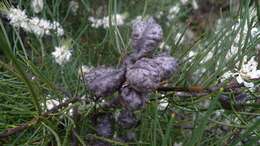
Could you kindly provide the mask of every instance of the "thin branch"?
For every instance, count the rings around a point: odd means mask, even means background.
[[[205,88],[201,86],[182,87],[176,87],[164,86],[157,88],[157,91],[160,92],[177,92],[176,95],[179,96],[187,97],[190,96],[197,96],[195,97],[205,96],[220,90],[222,87],[224,91],[229,91],[236,92],[234,93],[240,92],[240,88],[245,86],[241,85],[243,84],[238,84],[236,80],[237,79],[233,79],[228,82],[229,83],[221,82],[211,87],[207,88]]]
[[[236,90],[242,87],[243,87],[243,85],[239,85],[235,80],[231,80],[228,84],[222,83],[220,83],[212,87],[208,88],[204,88],[200,86],[186,87],[161,87],[156,90],[159,92],[167,92],[171,91],[176,92],[180,92],[187,96],[187,95],[194,96],[198,95],[199,96],[204,96],[217,91],[221,89],[222,88],[229,91],[232,90]],[[60,108],[61,109],[65,107],[69,106],[70,103],[74,103],[81,100],[81,98],[79,97],[73,97],[75,98],[71,98],[60,104],[54,107],[48,111],[43,113],[38,117],[36,117],[31,120],[27,122],[17,126],[13,128],[9,128],[4,131],[1,133],[0,134],[0,139],[2,139],[18,133],[36,124],[40,121],[41,118],[39,117],[47,117],[53,115],[51,114],[58,112]]]
[[[80,101],[80,97],[76,97],[69,99],[62,103],[54,107],[46,112],[42,113],[40,116],[36,117],[29,121],[25,123],[19,125],[13,128],[9,128],[0,133],[0,139],[3,139],[15,134],[19,133],[32,126],[36,124],[40,121],[41,118],[39,117],[46,117],[50,116],[54,113],[58,112],[59,110],[60,109],[61,109],[68,106],[69,104],[74,103],[78,101]]]

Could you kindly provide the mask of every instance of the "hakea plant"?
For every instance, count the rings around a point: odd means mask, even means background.
[[[156,90],[160,86],[162,81],[169,79],[177,69],[178,65],[177,60],[168,53],[155,54],[155,50],[159,45],[163,37],[162,27],[154,21],[153,17],[146,20],[138,20],[132,24],[132,35],[131,39],[133,50],[124,60],[120,68],[102,67],[90,69],[84,73],[84,79],[89,90],[98,99],[113,95],[116,92],[118,92],[118,97],[113,99],[111,103],[115,104],[123,109],[121,111],[115,120],[111,120],[111,113],[101,114],[101,116],[97,116],[95,122],[97,133],[100,136],[111,138],[113,134],[111,123],[115,121],[118,125],[124,129],[131,129],[137,126],[138,121],[133,112],[144,107],[150,93]],[[101,143],[103,143],[99,141],[95,144]]]

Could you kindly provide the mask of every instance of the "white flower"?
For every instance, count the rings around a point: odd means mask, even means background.
[[[158,110],[165,110],[168,105],[169,104],[167,99],[165,98],[164,98],[159,101]],[[163,93],[162,97],[166,96],[164,94]]]
[[[69,3],[69,7],[74,15],[76,14],[79,7],[79,3],[77,1],[71,0]]]
[[[105,28],[109,28],[110,26],[110,22],[109,18],[110,20],[109,16],[105,16],[107,17],[104,17],[100,19],[92,17],[89,17],[88,20],[92,23],[91,26],[92,27],[97,28],[101,27]],[[126,18],[126,16],[121,14],[114,14],[116,15],[112,15],[111,18],[111,26],[120,26],[124,25],[124,21]]]
[[[63,29],[59,23],[55,21],[53,23],[47,20],[38,18],[39,17],[34,17],[30,18],[26,15],[25,11],[23,11],[19,9],[14,8],[10,8],[8,12],[6,13],[7,17],[10,21],[10,24],[17,28],[21,28],[28,32],[34,33],[36,35],[41,37],[44,35],[50,35],[50,33],[51,31],[56,32],[58,36],[62,36],[64,34],[64,30]]]
[[[43,36],[45,34],[49,35],[50,33],[50,29],[52,29],[51,24],[49,21],[42,19],[40,19],[36,17],[35,17],[31,19],[29,19],[28,25],[29,23],[30,31],[39,36]]]
[[[32,0],[31,2],[31,6],[34,12],[37,13],[41,12],[43,9],[44,4],[43,0]]]
[[[59,22],[55,21],[52,23],[52,28],[54,31],[55,29],[58,36],[63,36],[64,35],[64,31]]]
[[[59,47],[55,47],[55,51],[53,53],[52,51],[52,56],[53,56],[57,64],[58,63],[60,65],[64,65],[66,63],[70,60],[72,54],[70,49],[69,49],[65,46],[61,46]]]
[[[232,77],[234,73],[230,72],[232,71],[228,71],[226,72],[222,75],[220,79],[221,81],[222,82]]]
[[[59,101],[54,99],[51,99],[46,101],[46,106],[47,110],[50,110],[54,107],[60,104],[60,102]]]
[[[239,84],[243,84],[243,85],[251,90],[254,90],[254,83],[245,81],[241,76],[240,73],[236,78],[236,79]]]
[[[245,64],[245,60],[247,60],[247,56],[246,55],[243,61],[243,63],[239,72],[240,75],[245,79],[256,79],[260,78],[260,70],[257,69],[258,64],[256,60],[255,62],[255,56],[254,56],[246,63]]]
[[[253,82],[248,81],[248,80],[259,79],[260,77],[260,70],[257,69],[258,64],[256,60],[255,62],[255,56],[254,56],[249,60],[247,60],[247,56],[244,56],[241,68],[235,72],[228,71],[221,77],[221,81],[223,81],[231,77],[235,77],[236,81],[240,84],[244,84],[243,85],[251,90],[254,90],[255,88],[255,86]]]
[[[22,25],[26,25],[23,23],[27,23],[28,18],[25,11],[23,10],[12,8],[10,8],[9,12],[7,14],[8,19],[10,20],[10,24],[14,26],[15,27],[20,27]]]

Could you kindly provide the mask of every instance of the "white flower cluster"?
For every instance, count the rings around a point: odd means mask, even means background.
[[[88,20],[92,23],[91,26],[91,27],[96,28],[102,27],[104,28],[108,28],[110,27],[110,23],[109,16],[105,16],[107,17],[104,17],[100,19],[93,17],[89,17]],[[122,14],[114,14],[116,15],[112,15],[111,18],[111,26],[120,26],[124,25],[124,22],[126,18],[126,16]]]
[[[52,24],[50,21],[43,19],[39,19],[38,17],[34,17],[30,18],[26,15],[25,11],[20,9],[14,8],[10,8],[7,13],[7,17],[10,21],[10,24],[14,26],[15,27],[24,29],[25,31],[33,33],[41,37],[44,35],[50,35],[51,30],[52,31],[56,32],[58,36],[60,36],[64,35],[64,31],[60,24],[59,23],[55,21]]]
[[[31,2],[31,6],[34,12],[37,13],[41,12],[43,9],[44,4],[43,0],[32,0]]]
[[[248,61],[247,62],[247,57],[246,55],[243,59],[242,65],[240,69],[235,72],[233,72],[229,71],[222,75],[221,80],[223,81],[231,77],[235,77],[238,83],[243,85],[251,90],[254,90],[255,86],[254,83],[249,81],[250,80],[259,79],[260,77],[260,70],[257,69],[258,64],[255,60],[255,56],[254,56]]]
[[[52,56],[53,56],[57,64],[58,63],[59,65],[63,65],[69,61],[71,57],[72,53],[72,52],[69,48],[64,45],[63,46],[55,47],[55,51],[53,53],[52,51]]]

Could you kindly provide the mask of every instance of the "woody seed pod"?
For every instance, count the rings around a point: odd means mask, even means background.
[[[145,103],[145,101],[147,98],[145,93],[140,93],[136,91],[135,90],[128,87],[123,87],[121,90],[120,99],[123,105],[127,109],[131,110],[135,110],[139,109],[143,107]]]
[[[118,117],[117,121],[120,126],[124,128],[129,129],[135,127],[137,124],[137,120],[133,112],[132,112],[128,110],[124,110],[122,111],[121,111]]]
[[[125,80],[124,77],[125,72],[124,69],[120,69],[104,68],[96,68],[98,69],[93,69],[84,75],[85,80],[90,91],[92,91],[97,97],[101,97],[106,96],[113,94],[116,90],[118,90],[124,81]]]
[[[97,124],[96,122],[96,131],[99,136],[108,137],[112,137],[113,135],[112,122],[111,124],[112,120],[112,115],[110,114],[106,114],[104,115],[99,115],[96,120]]]
[[[158,56],[157,58],[151,59],[147,58],[143,58],[139,60],[133,65],[127,68],[126,78],[130,86],[136,90],[137,91],[144,93],[152,91],[159,87],[160,83],[160,81],[167,79],[177,70],[177,60],[170,56]]]
[[[132,27],[132,38],[131,36],[132,41],[132,45],[134,49],[134,52],[127,57],[125,61],[126,64],[132,63],[141,58],[145,56],[151,56],[155,48],[158,47],[158,46],[162,39],[163,34],[161,26],[155,22],[156,21],[152,18],[149,18],[149,19],[145,21],[139,20],[135,21]]]

